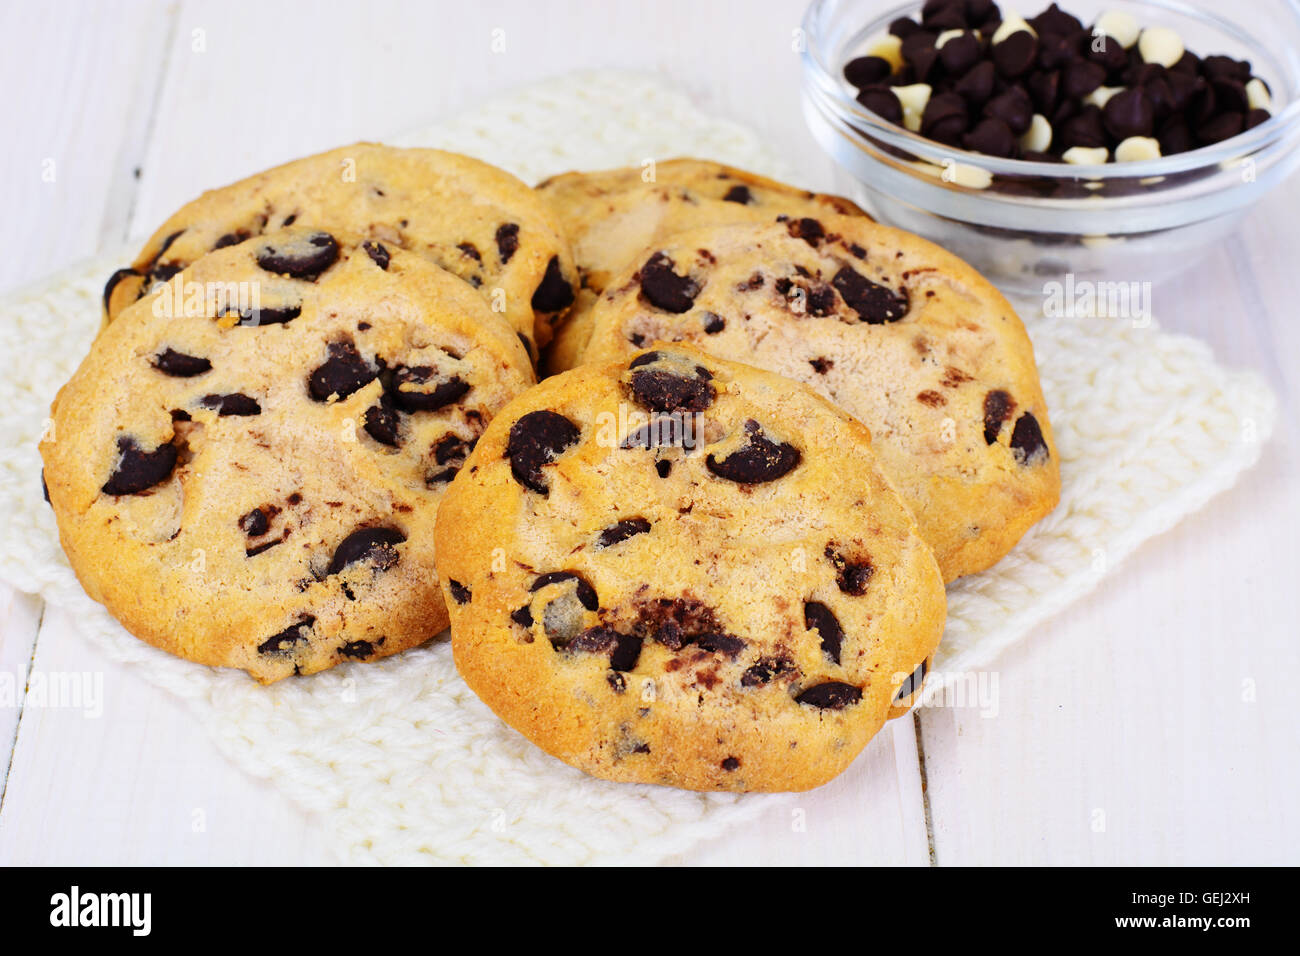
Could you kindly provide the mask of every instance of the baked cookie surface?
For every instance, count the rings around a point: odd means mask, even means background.
[[[682,230],[736,223],[773,222],[779,215],[793,218],[833,214],[866,215],[848,199],[811,192],[712,161],[677,158],[650,166],[564,174],[548,179],[537,187],[571,244],[582,281],[573,310],[559,324],[543,361],[548,374],[577,366],[590,334],[590,311],[598,294],[646,247]]]
[[[54,400],[51,429],[41,445],[46,485],[64,549],[84,588],[140,639],[199,663],[242,668],[263,682],[399,652],[439,634],[448,621],[434,573],[435,505],[492,415],[535,381],[528,358],[513,329],[465,283],[415,253],[344,235],[294,228],[209,253],[103,329],[90,354]]]
[[[940,641],[946,601],[938,568],[908,511],[876,465],[865,428],[802,385],[682,346],[667,346],[615,364],[585,366],[545,380],[507,407],[486,431],[440,505],[437,534],[440,578],[450,613],[456,666],[471,688],[504,720],[545,751],[598,777],[703,790],[801,790],[820,785],[844,770],[888,717],[902,713],[919,687],[919,670]]]
[[[1029,338],[1009,302],[972,268],[932,243],[859,217],[808,217],[773,225],[744,225],[692,230],[645,250],[634,265],[612,281],[592,313],[592,335],[583,361],[599,363],[623,359],[658,341],[692,343],[717,356],[763,368],[807,384],[860,420],[871,432],[876,456],[912,510],[948,581],[988,567],[1008,552],[1028,529],[1056,506],[1060,491],[1058,460]]]
[[[300,226],[359,236],[420,253],[475,286],[497,311],[502,311],[518,332],[529,337],[532,352],[548,341],[552,322],[572,304],[577,275],[567,245],[547,208],[527,185],[501,169],[463,155],[431,149],[394,147],[362,142],[284,164],[222,188],[208,191],[173,214],[152,236],[130,267],[114,274],[105,289],[104,302],[109,321],[145,293],[209,251],[285,227]]]

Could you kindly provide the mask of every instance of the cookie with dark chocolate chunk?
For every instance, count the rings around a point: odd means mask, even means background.
[[[439,500],[493,414],[534,382],[530,361],[513,328],[463,280],[403,247],[308,225],[224,240],[151,296],[125,309],[106,329],[55,403],[50,438],[40,446],[63,547],[87,590],[139,638],[196,662],[244,669],[263,683],[355,661],[372,661],[421,643],[445,628],[448,618],[436,577],[433,527]],[[451,600],[469,602],[469,591],[455,589]],[[183,234],[169,245],[168,258],[182,246]]]
[[[914,513],[948,580],[983,569],[1000,559],[1059,499],[1058,461],[1028,336],[1008,301],[970,267],[936,245],[860,217],[822,216],[812,244],[793,223],[735,225],[682,232],[660,245],[663,261],[690,262],[691,282],[698,287],[689,309],[677,315],[644,301],[644,269],[618,275],[592,312],[592,333],[583,360],[597,363],[629,358],[644,342],[687,342],[718,356],[773,371],[809,385],[859,419],[873,432],[878,457]],[[796,450],[759,421],[739,434],[732,450],[705,459],[712,476],[758,489],[803,467]],[[657,390],[682,396],[659,405],[681,404],[692,391],[717,392],[716,383],[702,383],[680,370]],[[711,331],[703,315],[730,317]]]
[[[797,382],[676,344],[661,344],[611,363],[589,364],[548,379],[507,406],[487,428],[442,500],[438,517],[439,571],[451,615],[453,654],[465,681],[501,718],[542,749],[599,777],[707,790],[797,790],[820,785],[844,768],[886,719],[906,710],[905,685],[931,656],[942,629],[944,598],[940,572],[910,513],[880,471],[864,426]],[[809,246],[803,237],[777,225],[790,241]],[[817,246],[834,241],[828,227]]]

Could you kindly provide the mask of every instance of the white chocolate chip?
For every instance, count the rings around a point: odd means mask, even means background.
[[[1258,108],[1272,112],[1272,99],[1267,87],[1263,81],[1258,78],[1253,78],[1245,86],[1249,107],[1253,110]]]
[[[967,164],[952,162],[946,168],[942,178],[946,181],[968,188],[977,189],[986,189],[991,185],[993,178],[992,174],[987,169]]]
[[[1049,121],[1043,114],[1033,114],[1029,128],[1020,138],[1019,143],[1022,150],[1036,152],[1044,152],[1049,149],[1052,140],[1053,130]]]
[[[1124,87],[1113,87],[1101,86],[1083,98],[1083,103],[1094,105],[1100,108],[1104,108],[1107,102],[1114,96],[1123,91]]]
[[[947,42],[960,36],[968,31],[961,29],[950,29],[940,33],[936,39],[935,44],[935,49],[941,49]]]
[[[1036,37],[1037,34],[1033,27],[1016,12],[1008,8],[1004,13],[1003,21],[991,38],[991,43],[995,45],[1000,43],[1014,33],[1022,30],[1030,33]]]
[[[1152,27],[1143,30],[1138,41],[1139,51],[1144,62],[1157,64],[1169,68],[1182,59],[1185,51],[1183,41],[1177,32],[1169,28],[1159,27]]]
[[[1095,23],[1093,35],[1103,34],[1114,38],[1125,49],[1131,49],[1138,40],[1141,31],[1137,19],[1126,11],[1112,10],[1102,14]]]
[[[904,63],[901,52],[902,38],[887,33],[878,35],[868,42],[863,52],[863,56],[874,56],[886,60],[890,65],[892,72],[902,70]]]
[[[1109,151],[1103,147],[1094,148],[1080,147],[1072,147],[1063,153],[1062,158],[1065,163],[1076,165],[1102,165],[1106,163],[1109,157]]]
[[[903,108],[905,128],[914,133],[919,131],[923,114],[932,93],[932,87],[927,84],[920,83],[904,86],[893,87],[893,92],[899,100]]]
[[[1114,155],[1116,162],[1132,162],[1148,160],[1159,158],[1162,154],[1158,140],[1148,137],[1135,136],[1124,139],[1116,148]]]

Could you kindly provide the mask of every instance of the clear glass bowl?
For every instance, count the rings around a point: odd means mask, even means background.
[[[1235,229],[1250,208],[1300,165],[1300,0],[1239,0],[1235,3],[1168,0],[1061,0],[1061,7],[1089,24],[1105,9],[1131,12],[1143,26],[1167,26],[1179,31],[1188,49],[1200,55],[1224,54],[1249,61],[1273,92],[1273,118],[1250,131],[1213,146],[1147,161],[1085,166],[998,159],[936,143],[887,122],[859,104],[841,69],[897,17],[920,14],[921,2],[890,4],[875,0],[814,0],[804,19],[803,98],[805,116],[816,141],[853,177],[856,200],[880,221],[919,234],[952,250],[1008,291],[1040,292],[1045,280],[1072,274],[1077,278],[1158,281],[1190,266]],[[1048,0],[1026,0],[1018,5],[1021,15],[1035,15]]]

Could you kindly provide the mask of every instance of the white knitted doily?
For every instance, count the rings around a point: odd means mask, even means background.
[[[497,720],[458,678],[446,640],[373,664],[355,664],[262,688],[243,675],[182,662],[135,640],[83,593],[61,553],[52,516],[42,499],[36,445],[54,393],[79,363],[98,325],[102,285],[112,270],[131,257],[136,245],[75,267],[0,304],[0,352],[6,364],[0,386],[0,512],[8,523],[0,548],[0,578],[72,611],[88,640],[186,701],[226,755],[250,774],[270,779],[298,804],[325,817],[317,831],[350,863],[654,862],[757,815],[781,796],[702,795],[594,780],[547,757]],[[1275,399],[1254,375],[1224,371],[1200,342],[1120,321],[1027,317],[1057,440],[1063,481],[1062,502],[998,567],[950,586],[949,624],[935,670],[949,675],[986,667],[1001,651],[1088,590],[1147,538],[1159,533],[1227,487],[1256,460],[1274,422]],[[684,154],[712,158],[774,176],[791,176],[788,169],[743,128],[702,115],[684,97],[642,76],[600,72],[552,80],[400,141],[462,151],[508,168],[529,182],[570,168],[601,168]]]

